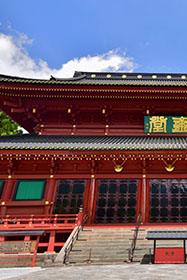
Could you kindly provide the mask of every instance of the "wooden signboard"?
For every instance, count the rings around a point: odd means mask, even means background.
[[[170,134],[175,133],[187,133],[187,117],[185,116],[145,116],[144,119],[144,129],[145,133],[162,133],[166,134],[166,133]]]

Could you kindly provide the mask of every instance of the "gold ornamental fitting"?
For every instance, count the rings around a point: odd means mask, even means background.
[[[49,201],[45,201],[45,205],[48,205],[49,203]]]
[[[5,205],[5,201],[3,201],[2,200],[1,205]]]
[[[120,172],[123,170],[123,166],[119,165],[116,165],[114,168],[115,171],[119,173]]]
[[[165,166],[166,171],[171,172],[174,170],[175,166],[172,166],[171,164],[167,164],[169,165]]]

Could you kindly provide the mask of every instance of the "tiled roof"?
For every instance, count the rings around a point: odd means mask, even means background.
[[[44,230],[29,230],[23,231],[25,230],[20,230],[14,231],[16,230],[13,230],[9,231],[0,231],[0,236],[13,236],[22,235],[20,236],[29,235],[41,235],[46,231]],[[2,219],[1,222],[1,223],[5,222],[3,220],[5,219]]]
[[[156,73],[158,74],[150,73],[138,73],[110,72],[112,73],[106,72],[75,72],[74,77],[70,78],[66,78],[62,79],[51,76],[50,80],[38,79],[33,79],[4,75],[0,75],[0,83],[3,82],[13,83],[32,84],[55,85],[77,85],[108,86],[166,86],[176,86],[187,87],[187,74],[168,74]]]
[[[91,150],[144,150],[187,150],[187,136],[60,136],[44,135],[27,134],[23,135],[1,136],[0,139],[0,149],[14,150],[18,150],[20,149],[25,150],[27,149],[36,150]]]
[[[146,238],[151,240],[152,238],[152,240],[157,239],[157,240],[161,239],[159,240],[166,239],[187,239],[187,231],[185,230],[181,231],[177,230],[173,230],[169,231],[149,231],[147,232],[147,236]]]

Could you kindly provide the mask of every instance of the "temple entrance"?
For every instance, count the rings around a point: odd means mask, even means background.
[[[79,208],[82,204],[83,205],[85,189],[86,185],[86,180],[59,180],[58,185],[58,187],[56,195],[54,207],[54,211],[52,211],[56,214],[74,214],[78,213]]]
[[[128,180],[99,180],[97,199],[96,211],[95,220],[96,223],[122,223],[131,222],[131,223],[136,221],[136,212],[137,192],[138,180],[132,180],[126,179]]]
[[[187,222],[187,179],[151,179],[150,182],[150,222]]]

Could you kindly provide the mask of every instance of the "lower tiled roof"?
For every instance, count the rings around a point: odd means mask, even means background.
[[[34,150],[187,150],[187,136],[66,136],[40,135],[27,134],[23,135],[0,136],[0,149],[13,150],[25,150],[29,149]]]
[[[170,240],[179,239],[187,239],[187,231],[185,230],[174,230],[168,231],[170,230],[165,231],[166,230],[162,231],[148,231],[147,233],[147,237],[145,238],[152,240],[150,239],[155,240],[172,239]]]

